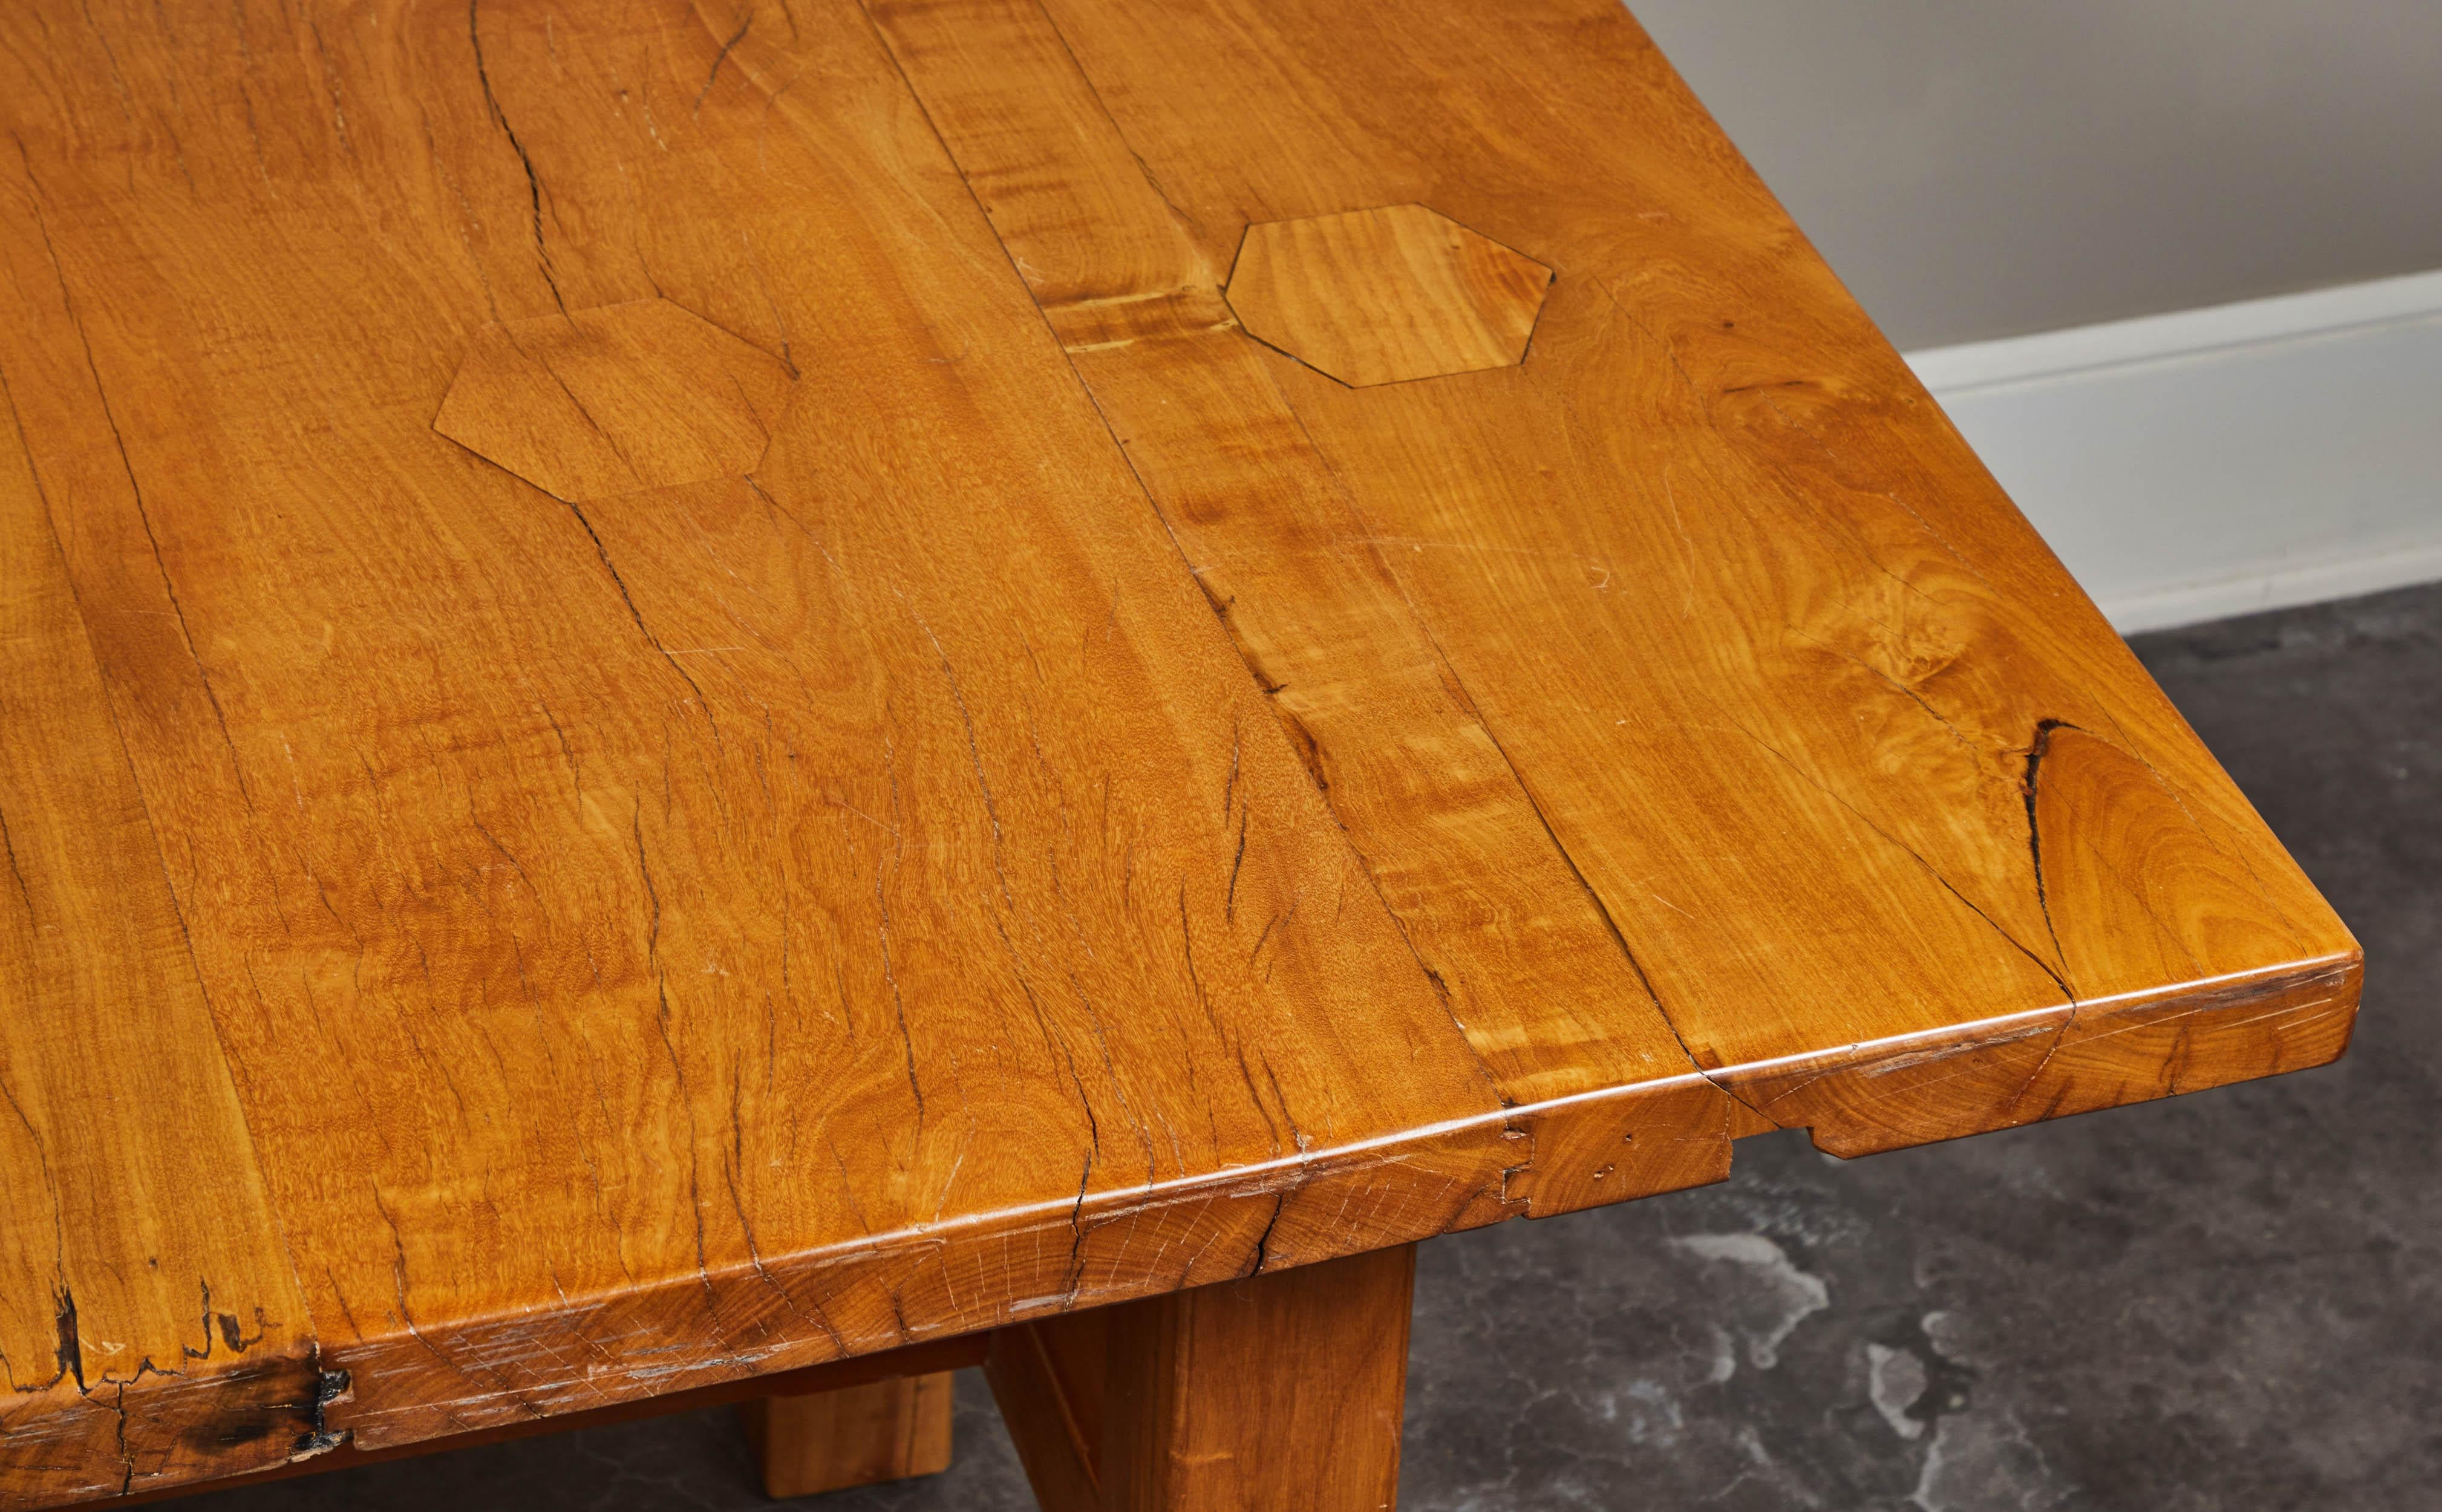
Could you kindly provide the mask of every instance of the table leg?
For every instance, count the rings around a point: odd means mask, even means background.
[[[1377,1512],[1394,1503],[1413,1272],[1413,1247],[1398,1248],[997,1331],[985,1368],[1044,1512],[1270,1512],[1286,1506],[1321,1512]]]
[[[792,1498],[885,1481],[937,1473],[946,1468],[951,1458],[953,1373],[943,1372],[895,1378],[809,1394],[761,1397],[738,1404],[739,1412],[759,1463],[767,1493],[774,1498]]]

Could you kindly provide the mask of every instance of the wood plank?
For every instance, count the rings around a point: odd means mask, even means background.
[[[1101,0],[882,6],[897,52],[1139,474],[1175,520],[1210,491],[1288,497],[1319,472],[1344,494],[1323,545],[1376,553],[1702,1069],[1745,1102],[1739,1128],[1809,1125],[1825,1148],[1855,1154],[2323,1062],[2342,1050],[2357,992],[2356,944],[1624,12],[1590,0],[1504,11],[1500,27],[1436,0],[1372,8],[1201,0],[1152,15]],[[1417,204],[1557,272],[1521,365],[1363,387],[1237,332],[1214,271],[1280,228]],[[1303,545],[1286,509],[1208,549],[1180,533],[1195,570]],[[1233,449],[1165,409],[1185,384],[1200,413],[1259,413],[1284,445]],[[1232,623],[1298,621],[1301,584],[1274,579],[1228,599]],[[1009,35],[1066,68],[1055,111],[1032,82],[1054,64],[995,73]],[[1399,739],[1395,727],[1351,721],[1352,768]],[[1355,298],[1331,258],[1314,258],[1312,301]],[[1084,281],[1118,267],[1137,281],[1109,293]],[[1083,303],[1102,321],[1090,337],[1066,323]],[[2188,1047],[2166,1076],[2165,1032]]]
[[[918,1375],[812,1394],[759,1397],[739,1404],[738,1412],[758,1461],[767,1494],[777,1500],[939,1473],[948,1467],[953,1452],[952,1413],[953,1373]]]
[[[0,377],[11,411],[0,424],[0,1504],[37,1504],[141,1489],[211,1469],[269,1465],[319,1448],[323,1386],[305,1307],[293,1280],[147,814],[112,717],[43,496],[76,482],[29,467],[17,388],[40,377],[13,364]],[[13,225],[28,207],[0,191],[0,215]]]
[[[1150,1512],[1296,1506],[1324,1512],[1371,1512],[1395,1504],[1413,1276],[1412,1245],[1000,1330],[989,1371],[1031,1484],[1046,1512]]]
[[[1201,597],[885,55],[852,7],[348,12],[105,4],[3,16],[11,204],[0,347],[76,589],[325,1357],[356,1383],[330,1422],[370,1448],[522,1421],[1378,1245],[1498,1215],[1512,1143],[1500,1098]],[[659,299],[760,349],[795,374],[754,475],[560,500],[431,429],[446,392],[486,329]],[[47,1339],[47,1298],[11,1307]]]
[[[1110,1512],[1189,1512],[1193,1509],[1299,1506],[1321,1512],[1376,1512],[1395,1503],[1413,1278],[1414,1247],[1404,1246],[1294,1270],[1162,1296],[1119,1308],[1112,1319],[1104,1412],[1103,1506]]]
[[[994,1330],[985,1369],[999,1411],[1039,1505],[1048,1512],[1099,1507],[1110,1321],[1115,1309],[1095,1309]]]
[[[264,0],[57,0],[0,11],[0,366],[13,417],[0,569],[0,796],[19,885],[0,905],[11,1114],[0,1129],[0,1342],[12,1382],[0,1503],[250,1470],[340,1438],[375,1454],[1252,1275],[1720,1177],[1735,1134],[1786,1124],[1853,1154],[2319,1064],[2342,1048],[2358,995],[2355,943],[1640,33],[1610,0],[1351,7],[1314,0],[976,0],[290,9]],[[94,1375],[102,1341],[157,1368]]]
[[[448,1451],[548,1433],[577,1430],[724,1405],[740,1405],[765,1395],[814,1394],[984,1365],[992,1334],[973,1334],[843,1358],[766,1376],[720,1382],[559,1416],[518,1419],[451,1437],[367,1448],[350,1437],[315,1455],[283,1461],[264,1469],[211,1478],[212,1491],[340,1470],[416,1455]],[[154,1488],[109,1499],[113,1508],[195,1494],[197,1487],[188,1484],[156,1484]]]
[[[1398,205],[1248,227],[1230,271],[1224,298],[1247,334],[1355,388],[1504,367],[1522,361],[1552,275],[1550,269],[1420,205]]]
[[[1351,505],[1348,484],[1314,446],[1219,294],[1225,268],[1194,241],[1121,137],[1039,8],[991,1],[904,4],[876,5],[878,22],[1106,422],[1407,935],[1509,1103],[1517,1145],[1505,1195],[1538,1215],[1722,1178],[1741,1108],[1701,1077],[1620,940],[1386,563],[1383,542]]]

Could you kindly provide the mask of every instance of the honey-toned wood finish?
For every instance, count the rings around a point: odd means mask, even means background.
[[[228,1458],[279,1457],[316,1444],[321,1383],[310,1321],[283,1254],[262,1175],[191,953],[187,921],[168,882],[147,799],[131,772],[39,477],[28,465],[25,409],[0,433],[0,1502],[37,1503],[110,1495],[143,1481],[211,1475]],[[11,362],[3,376],[11,393],[45,375]]]
[[[1213,1512],[1294,1506],[1322,1512],[1374,1512],[1395,1503],[1413,1276],[1413,1246],[1399,1247],[999,1330],[986,1369],[1038,1502],[1048,1512]]]
[[[0,1505],[44,1505],[481,1432],[1720,1178],[1739,1133],[1798,1125],[1848,1155],[2318,1065],[2342,1051],[2358,996],[2355,943],[1629,18],[1608,0],[769,0],[557,5],[47,0],[0,10]]]
[[[1224,295],[1245,332],[1352,387],[1403,381],[1514,364],[1522,358],[1551,270],[1420,206],[1405,205],[1253,226],[1247,230]]]
[[[767,1495],[782,1500],[945,1470],[952,1457],[952,1373],[932,1373],[812,1394],[762,1397],[739,1403],[738,1412],[758,1462]]]
[[[1067,1314],[1037,1323],[1011,1324],[993,1331],[985,1369],[997,1407],[1040,1507],[1051,1512],[1101,1507],[1110,1321],[1122,1308],[1158,1303],[1155,1300]]]
[[[2319,1063],[2340,1053],[2358,995],[2355,944],[1625,13],[1600,1],[1528,8],[1489,26],[1453,7],[1193,3],[1154,15],[1106,2],[880,4],[884,31],[1190,563],[1244,641],[1304,606],[1214,579],[1310,528],[1312,493],[1333,490],[1348,522],[1333,543],[1381,564],[1694,1066],[1736,1101],[1733,1127],[1809,1126],[1825,1148],[1850,1155]],[[1527,363],[1431,381],[1354,389],[1204,317],[1247,228],[1360,203],[1422,204],[1556,271]],[[1378,717],[1350,734],[1376,750],[1396,738]],[[1180,423],[1178,393],[1228,424]],[[1369,644],[1339,647],[1360,677]]]
[[[433,429],[557,498],[577,501],[752,473],[768,447],[772,425],[789,402],[793,375],[781,360],[710,324],[664,298],[489,326],[473,338],[433,421]]]
[[[1413,1277],[1413,1246],[1401,1246],[1296,1269],[1175,1293],[1119,1307],[1110,1319],[1103,1406],[1103,1506],[1109,1512],[1178,1512],[1302,1506],[1320,1512],[1376,1512],[1395,1502]]]

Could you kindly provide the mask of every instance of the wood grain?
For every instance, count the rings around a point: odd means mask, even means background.
[[[1953,1136],[2167,1086],[2130,1038],[2131,1071],[2053,1098],[2050,1049],[2171,1014],[2184,1017],[2188,1086],[2269,1073],[2338,1055],[2356,997],[2356,945],[1625,13],[1607,4],[1547,5],[1483,28],[1452,7],[1190,4],[1153,17],[1096,0],[883,8],[884,27],[1056,329],[1084,270],[1129,269],[1139,327],[1068,352],[1153,496],[1182,515],[1210,488],[1285,500],[1317,472],[1342,485],[1341,548],[1373,547],[1701,1070],[1741,1101],[1735,1128],[1810,1125],[1825,1147],[1856,1151]],[[1362,390],[1201,321],[1162,319],[1161,306],[1194,302],[1250,227],[1389,201],[1422,204],[1556,270],[1529,358],[1520,367]],[[1206,442],[1163,414],[1169,373],[1194,367],[1294,440],[1258,457]],[[1055,114],[982,64],[977,39],[1026,36],[1074,103]],[[1894,1055],[1980,1061],[2040,1038],[2015,1076],[1888,1079]],[[1197,572],[1297,539],[1305,522],[1286,507],[1228,545],[1181,541]],[[1233,625],[1305,610],[1243,591],[1228,601]],[[1394,733],[1360,720],[1350,738],[1378,750]]]
[[[993,1331],[985,1368],[998,1409],[1039,1506],[1049,1510],[1101,1507],[1110,1326],[1116,1308],[1072,1313],[1038,1323],[1015,1324]]]
[[[1248,227],[1223,293],[1247,334],[1355,388],[1512,365],[1522,359],[1551,273],[1540,264],[1424,207],[1405,204]]]
[[[1609,0],[1353,7],[1316,0],[825,0],[444,8],[64,0],[0,10],[0,796],[11,869],[0,890],[0,1504],[29,1505],[256,1469],[344,1438],[366,1452],[555,1417],[1720,1178],[1735,1135],[1783,1124],[1854,1154],[2320,1064],[2342,1049],[2358,995],[2355,942],[1641,34]]]
[[[541,1434],[574,1431],[724,1405],[739,1406],[766,1395],[811,1394],[984,1365],[993,1334],[972,1334],[842,1358],[775,1375],[732,1380],[623,1402],[563,1416],[519,1419],[448,1438],[367,1448],[348,1437],[315,1454],[282,1461],[263,1469],[211,1479],[213,1492],[340,1470],[434,1452],[450,1451]],[[113,1508],[194,1494],[192,1484],[155,1483],[152,1488],[109,1499]]]
[[[794,374],[783,361],[716,327],[665,299],[654,299],[488,326],[474,336],[433,420],[433,429],[556,498],[577,501],[752,473],[767,448],[772,428],[790,400]]]
[[[877,8],[877,20],[935,120],[960,152],[960,168],[1183,555],[1468,1042],[1500,1085],[1515,1146],[1503,1197],[1537,1215],[1722,1178],[1739,1106],[1699,1073],[1606,916],[1390,569],[1382,541],[1352,506],[1347,483],[1318,452],[1221,299],[1217,260],[1187,235],[1037,8],[970,4]]]
[[[1280,1273],[1183,1291],[1095,1312],[1014,1326],[997,1333],[988,1372],[1037,1499],[1047,1512],[1150,1512],[1296,1506],[1324,1512],[1374,1512],[1395,1503],[1413,1277],[1413,1246],[1404,1246]]]
[[[1413,1276],[1413,1246],[1402,1246],[1282,1273],[1175,1293],[1118,1308],[1110,1322],[1104,1404],[1103,1506],[1111,1512],[1182,1512],[1299,1505],[1321,1512],[1376,1512],[1395,1503]]]
[[[26,150],[13,171],[11,318],[0,349],[138,783],[155,803],[169,871],[325,1361],[356,1382],[332,1422],[372,1448],[574,1410],[1399,1240],[1497,1212],[1508,1140],[1500,1101],[1136,486],[880,46],[852,11],[764,13],[744,37],[678,9],[577,22],[528,10],[367,15],[320,28],[264,14],[238,50],[219,16],[143,8],[13,53],[53,70],[10,81]],[[796,368],[795,395],[755,475],[582,501],[551,497],[430,429],[445,392],[488,327],[665,298]],[[145,82],[157,119],[84,93],[115,59]],[[114,438],[103,395],[135,406]]]
[[[952,1374],[941,1371],[811,1394],[761,1397],[739,1404],[738,1411],[769,1497],[786,1499],[941,1472],[952,1459]]]
[[[76,485],[29,468],[22,412],[0,431],[0,1502],[68,1502],[273,1462],[319,1447],[322,1385],[309,1319],[293,1279],[148,814],[118,736],[46,504],[45,488]],[[74,372],[38,374],[11,365],[9,388],[51,377],[75,391]],[[109,457],[84,459],[106,476]]]

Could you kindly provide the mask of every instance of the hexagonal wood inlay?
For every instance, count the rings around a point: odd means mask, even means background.
[[[483,327],[474,338],[432,423],[435,430],[557,498],[581,501],[750,472],[760,460],[793,384],[781,361],[665,300],[654,299]]]
[[[1225,294],[1246,332],[1350,386],[1367,386],[1512,365],[1521,361],[1553,273],[1542,264],[1420,205],[1411,204],[1253,226],[1248,229]]]

